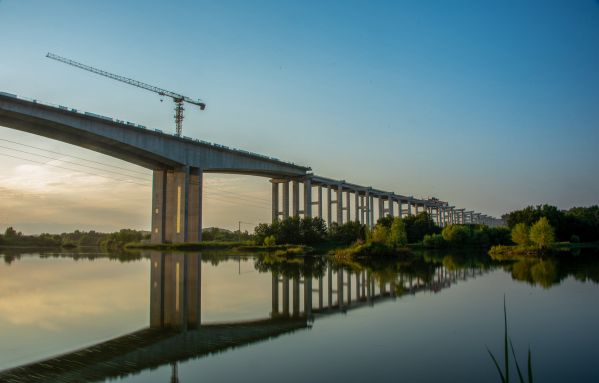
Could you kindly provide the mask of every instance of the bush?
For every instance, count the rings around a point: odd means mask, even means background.
[[[519,223],[514,226],[511,232],[512,241],[518,245],[522,246],[526,246],[530,244],[530,240],[529,236],[530,234],[530,230],[529,226],[524,223]]]
[[[441,234],[444,240],[453,245],[463,245],[469,242],[471,238],[471,234],[470,230],[467,226],[463,225],[451,225],[444,227]]]
[[[424,237],[422,242],[424,247],[431,248],[441,248],[446,247],[447,243],[441,234],[426,234]]]
[[[333,241],[345,244],[349,244],[353,243],[358,240],[366,241],[366,226],[356,221],[351,221],[340,225],[336,223],[331,224],[329,231],[329,239]]]
[[[274,235],[270,235],[266,237],[263,242],[264,246],[266,246],[271,247],[276,245],[276,239]]]
[[[314,244],[324,241],[327,235],[327,230],[325,222],[320,218],[308,218],[290,217],[285,219],[274,221],[271,225],[264,223],[260,224],[254,229],[255,233],[256,243],[263,243],[268,236],[274,236],[276,243],[283,244]]]
[[[387,245],[395,249],[406,246],[408,242],[407,239],[407,235],[404,222],[400,217],[394,218],[389,231]]]
[[[549,223],[548,218],[542,217],[530,228],[530,240],[540,249],[545,249],[551,246],[555,241],[555,235],[553,227]]]
[[[424,235],[429,234],[437,234],[441,232],[441,229],[435,224],[430,215],[426,212],[421,212],[421,213],[403,218],[405,226],[407,237],[408,243],[414,243],[422,241]]]

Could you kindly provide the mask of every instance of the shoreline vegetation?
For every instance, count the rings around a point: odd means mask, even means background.
[[[490,227],[479,224],[454,224],[439,228],[427,212],[401,218],[388,216],[380,218],[372,229],[358,222],[351,221],[340,225],[335,222],[328,226],[323,219],[291,217],[268,224],[262,223],[255,227],[253,234],[216,228],[203,229],[203,241],[195,243],[175,243],[153,244],[149,243],[150,232],[125,229],[112,233],[87,232],[77,230],[71,233],[30,235],[25,235],[9,227],[0,237],[0,248],[74,249],[86,247],[96,247],[106,251],[166,250],[173,251],[199,251],[203,250],[226,251],[237,255],[262,254],[291,257],[311,255],[326,255],[338,260],[350,260],[355,258],[406,257],[417,250],[452,249],[482,249],[494,260],[505,261],[554,256],[580,252],[581,249],[599,249],[599,206],[577,207],[563,212],[550,205],[541,205],[511,212],[502,216],[508,227]]]

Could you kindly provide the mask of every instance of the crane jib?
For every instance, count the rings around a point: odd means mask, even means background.
[[[175,123],[176,125],[176,134],[181,137],[182,131],[183,112],[184,108],[180,105],[184,102],[200,106],[200,110],[205,110],[206,104],[200,100],[194,100],[188,97],[166,90],[132,79],[122,76],[110,73],[57,55],[51,53],[47,53],[46,57],[50,58],[63,63],[106,77],[135,86],[144,89],[154,92],[161,96],[166,96],[172,98],[176,105]]]

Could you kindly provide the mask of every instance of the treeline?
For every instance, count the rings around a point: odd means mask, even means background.
[[[255,228],[254,239],[257,244],[264,244],[265,240],[271,244],[291,244],[312,245],[329,241],[344,245],[348,245],[358,241],[366,241],[370,236],[381,235],[385,228],[391,228],[394,219],[389,216],[379,219],[372,232],[363,224],[353,221],[342,224],[332,223],[329,228],[322,218],[307,218],[291,217],[276,221],[271,224],[262,223]],[[420,242],[425,235],[439,233],[441,229],[436,225],[428,213],[422,212],[417,215],[401,218],[407,243],[413,243]]]
[[[568,241],[575,242],[579,241],[586,242],[590,242],[599,241],[599,206],[596,205],[588,207],[575,207],[568,210],[559,210],[556,206],[546,205],[529,206],[524,209],[511,212],[502,217],[506,222],[509,228],[513,229],[516,225],[521,223],[531,228],[540,218],[545,217],[550,225],[554,228],[556,239],[562,242]]]
[[[239,230],[233,231],[225,229],[215,227],[205,228],[202,231],[202,241],[245,241],[252,240],[254,236],[246,231],[240,232]]]
[[[489,227],[485,225],[473,225],[456,224],[445,226],[439,234],[425,235],[422,242],[424,247],[431,248],[439,248],[450,247],[454,248],[465,247],[488,247],[498,245],[508,245],[512,243],[511,238],[511,233],[509,229],[504,227]]]
[[[127,229],[123,229],[117,232],[111,233],[100,233],[92,230],[87,232],[78,230],[70,233],[54,234],[43,233],[39,235],[26,235],[21,232],[17,232],[14,228],[8,227],[3,235],[0,233],[0,246],[10,247],[11,246],[52,247],[63,247],[70,248],[77,247],[96,246],[113,250],[121,248],[127,243],[132,242],[137,242],[150,237],[148,232]]]

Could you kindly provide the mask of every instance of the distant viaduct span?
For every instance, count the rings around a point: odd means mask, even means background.
[[[268,177],[272,184],[272,220],[291,216],[322,217],[328,224],[358,221],[371,227],[376,223],[375,219],[386,215],[403,217],[427,211],[439,226],[456,223],[482,223],[491,226],[502,225],[501,220],[479,213],[456,207],[436,199],[421,199],[315,175],[309,168],[262,155],[186,137],[179,137],[131,123],[95,114],[18,97],[12,94],[0,92],[0,126],[6,127],[50,138],[99,152],[153,170],[151,237],[153,243],[174,242],[195,242],[201,240],[202,216],[202,195],[203,173],[229,173]]]

